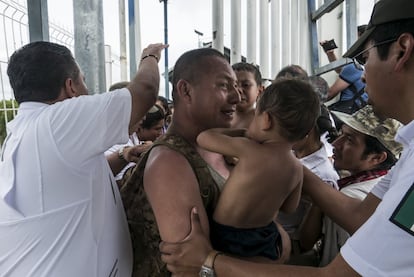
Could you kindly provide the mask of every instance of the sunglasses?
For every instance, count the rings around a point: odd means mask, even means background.
[[[366,62],[366,57],[364,54],[368,52],[370,49],[383,45],[389,44],[394,42],[398,40],[398,37],[390,39],[389,39],[376,43],[365,49],[353,57],[352,60],[356,69],[360,70],[364,70],[364,66]]]

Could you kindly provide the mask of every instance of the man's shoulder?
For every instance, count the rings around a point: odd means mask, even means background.
[[[361,77],[363,73],[363,71],[356,69],[354,65],[353,64],[349,64],[344,67],[339,75],[340,78],[349,83],[349,82],[353,83],[354,80],[359,80]]]
[[[179,160],[189,155],[195,155],[196,149],[183,138],[178,135],[166,134],[155,141],[150,151],[149,156],[150,160],[156,159],[157,161],[167,159],[169,163],[173,164],[173,160]]]

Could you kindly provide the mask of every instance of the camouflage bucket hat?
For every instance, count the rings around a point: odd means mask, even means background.
[[[403,126],[399,122],[393,119],[389,118],[383,120],[379,118],[375,115],[373,111],[372,106],[368,105],[351,115],[344,113],[333,111],[331,112],[335,115],[344,123],[354,129],[362,133],[376,138],[397,158],[399,158],[400,153],[402,150],[402,145],[394,140],[396,133],[400,126]]]

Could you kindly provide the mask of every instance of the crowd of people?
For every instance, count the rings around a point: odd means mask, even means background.
[[[7,73],[19,108],[17,116],[7,126],[7,136],[2,146],[0,165],[0,276],[7,276],[348,276],[413,276],[414,260],[410,254],[414,248],[414,173],[410,166],[413,158],[414,56],[414,2],[407,0],[381,0],[375,5],[369,24],[359,28],[359,38],[344,55],[355,62],[338,69],[338,80],[331,86],[320,76],[311,76],[299,65],[288,65],[280,70],[271,85],[264,87],[259,66],[243,62],[231,65],[223,54],[211,48],[201,48],[182,53],[174,67],[171,101],[157,95],[160,81],[158,65],[162,52],[168,45],[152,44],[143,50],[138,70],[132,81],[116,83],[106,93],[89,95],[82,72],[72,54],[66,47],[51,42],[35,42],[25,45],[10,57]],[[339,109],[324,104],[338,94],[342,103],[361,93],[364,104],[356,109]],[[337,59],[331,48],[325,51],[330,60]]]

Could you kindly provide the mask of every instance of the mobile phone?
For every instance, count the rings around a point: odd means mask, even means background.
[[[326,41],[326,42],[322,44],[322,46],[325,52],[338,48],[334,40],[335,39],[330,39],[332,40]]]

